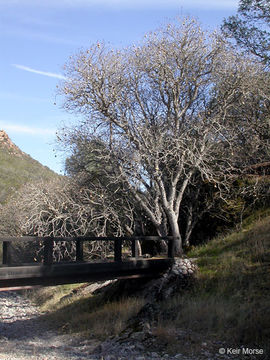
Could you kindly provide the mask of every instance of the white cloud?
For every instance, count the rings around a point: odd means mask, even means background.
[[[210,9],[208,8],[217,9],[232,9],[236,8],[238,4],[238,0],[57,0],[13,0],[0,0],[0,5],[12,5],[52,7],[77,7],[81,8],[90,7],[100,7],[117,8],[115,9],[124,8],[128,9],[141,8],[177,8],[181,7]]]
[[[6,122],[4,122],[0,121],[0,127],[6,131],[9,132],[11,132],[23,134],[38,136],[39,135],[46,136],[50,135],[55,135],[56,131],[55,129],[44,128],[40,128],[15,124],[9,124]]]
[[[51,77],[59,79],[65,79],[65,77],[63,75],[55,73],[42,71],[41,70],[37,70],[23,65],[15,64],[11,64],[15,67],[22,70],[30,72],[41,75],[49,77]]]

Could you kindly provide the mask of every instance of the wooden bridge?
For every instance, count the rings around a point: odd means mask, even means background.
[[[42,237],[0,237],[3,248],[2,264],[0,264],[0,289],[8,289],[37,285],[54,285],[72,283],[78,283],[105,280],[117,278],[152,277],[158,276],[168,269],[172,264],[174,260],[173,241],[173,237],[165,237],[163,238],[155,236],[142,237],[137,237],[68,237],[64,238]],[[12,242],[23,242],[28,241],[37,242],[43,245],[43,258],[41,263],[14,263],[12,256]],[[83,244],[88,241],[114,241],[114,259],[105,261],[84,261],[84,248]],[[149,241],[157,241],[166,240],[168,243],[168,253],[163,257],[147,259],[138,256],[138,240],[142,242]],[[72,242],[76,242],[76,261],[53,262],[53,251],[54,243],[59,241]],[[127,239],[131,245],[131,256],[127,258],[123,258],[122,251],[123,242],[127,243]]]

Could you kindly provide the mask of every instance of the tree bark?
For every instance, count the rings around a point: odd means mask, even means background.
[[[175,256],[182,257],[183,252],[182,247],[182,238],[180,232],[177,215],[170,213],[168,217],[169,218],[169,222],[172,233],[173,239]]]
[[[166,237],[168,234],[166,227],[167,226],[163,223],[161,223],[157,228],[157,232],[160,237]],[[168,250],[168,246],[165,240],[162,240],[160,244],[161,248],[162,253],[163,252],[167,252]]]

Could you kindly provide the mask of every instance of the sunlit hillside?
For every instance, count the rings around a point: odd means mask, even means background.
[[[22,185],[27,182],[35,180],[42,179],[46,180],[57,176],[56,174],[47,167],[44,166],[23,152],[13,143],[5,132],[0,130],[0,204],[5,202],[10,195]]]
[[[267,359],[269,348],[270,298],[269,294],[270,274],[270,209],[265,209],[257,212],[245,220],[242,229],[214,239],[203,245],[195,247],[188,255],[198,264],[199,270],[197,280],[194,287],[158,304],[159,314],[157,321],[150,324],[152,331],[154,351],[164,351],[170,354],[181,353],[189,355],[199,356],[206,351],[210,354],[218,354],[219,348],[240,348],[240,346],[263,349],[262,359]],[[128,325],[128,319],[136,314],[145,303],[144,299],[139,297],[125,296],[119,300],[109,301],[107,297],[102,298],[102,293],[95,295],[80,292],[80,286],[74,284],[40,289],[29,294],[43,309],[48,311],[46,319],[58,324],[59,328],[70,333],[78,333],[100,339],[123,332]]]

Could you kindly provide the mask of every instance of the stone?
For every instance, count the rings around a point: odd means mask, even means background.
[[[113,355],[106,355],[105,357],[104,355],[104,360],[117,360],[117,356]]]
[[[141,332],[135,332],[130,335],[130,339],[142,339],[140,338],[144,337],[144,332],[140,331]]]
[[[137,345],[136,343],[136,349],[140,351],[144,351],[145,349],[145,348],[142,344],[138,343]]]
[[[152,258],[152,255],[151,255],[147,253],[143,255],[143,258]]]
[[[151,326],[150,326],[149,322],[145,322],[143,325],[143,330],[149,332],[151,330]]]

